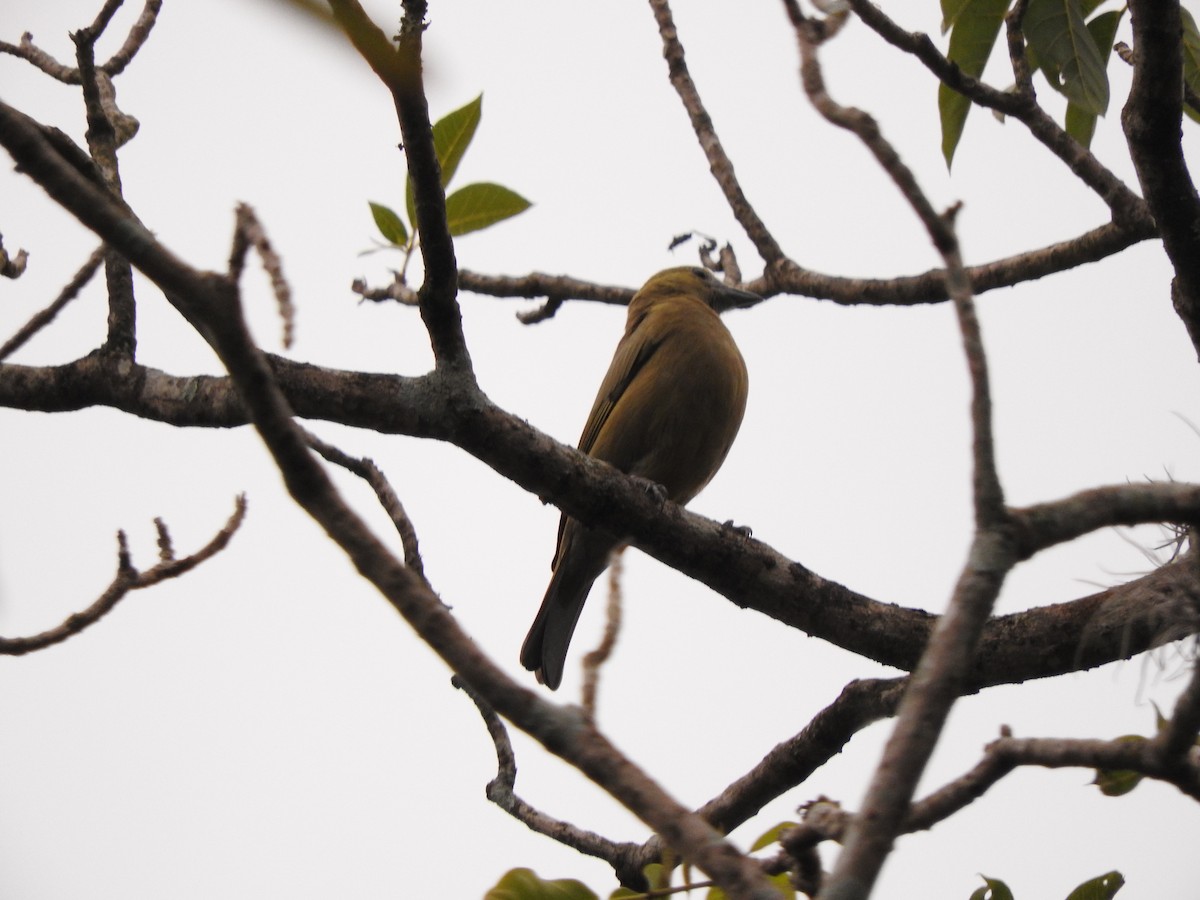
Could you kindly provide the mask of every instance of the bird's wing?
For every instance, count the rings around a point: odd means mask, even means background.
[[[597,438],[618,402],[629,386],[658,349],[662,340],[649,340],[641,327],[645,319],[644,315],[637,320],[622,338],[599,390],[577,448],[590,455]]]
[[[599,390],[577,448],[589,456],[599,434],[614,408],[628,387],[661,345],[662,340],[648,340],[644,332],[638,332],[645,318],[644,314],[628,327],[616,350],[612,361]],[[556,567],[561,553],[564,534],[568,517],[564,513],[560,518],[555,554],[551,566]]]

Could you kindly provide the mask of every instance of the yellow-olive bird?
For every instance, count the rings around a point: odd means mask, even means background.
[[[725,308],[749,306],[762,298],[722,284],[709,270],[698,267],[676,267],[657,273],[635,294],[628,308],[627,325],[597,395],[578,444],[579,450],[628,474],[661,486],[670,500],[685,505],[711,480],[725,459],[740,426],[747,401],[748,373],[739,349],[717,313]],[[553,690],[561,683],[568,647],[588,593],[622,540],[604,531],[593,529],[564,514],[560,521],[550,584],[521,651],[521,664]]]

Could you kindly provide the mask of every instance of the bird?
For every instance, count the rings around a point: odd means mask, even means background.
[[[727,286],[703,266],[680,266],[655,273],[634,296],[629,304],[625,329],[595,399],[578,444],[579,450],[655,487],[656,492],[683,506],[707,485],[726,458],[742,422],[748,395],[748,374],[743,357],[718,314],[723,309],[749,306],[762,300],[757,294]],[[560,519],[551,580],[520,653],[520,662],[552,691],[560,687],[570,640],[593,583],[608,566],[611,553],[624,543],[615,535],[588,526],[564,513]]]

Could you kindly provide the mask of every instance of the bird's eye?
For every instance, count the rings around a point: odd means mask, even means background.
[[[711,278],[711,274],[708,270],[701,267],[692,267],[692,273],[703,280],[707,280]]]

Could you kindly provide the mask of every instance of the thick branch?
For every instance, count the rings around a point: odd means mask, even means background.
[[[915,666],[936,616],[868,598],[822,577],[757,540],[743,538],[698,515],[672,506],[660,508],[620,474],[554,441],[518,419],[488,404],[459,414],[441,408],[437,382],[429,376],[413,377],[333,370],[271,356],[270,364],[296,413],[304,418],[453,443],[532,493],[570,508],[573,514],[639,533],[638,546],[735,602],[876,661],[908,672]],[[1197,629],[1188,601],[1200,595],[1194,574],[1181,559],[1127,584],[1064,603],[1051,603],[1052,598],[1028,598],[1030,610],[994,619],[985,630],[969,681],[975,687],[1018,682],[1102,665],[1178,639]],[[105,405],[147,419],[184,427],[234,427],[247,424],[247,414],[228,378],[213,376],[175,376],[144,367],[121,368],[115,362],[91,356],[61,366],[44,368],[0,364],[0,406],[54,413]],[[1177,518],[1195,489],[1185,485],[1123,485],[1013,512],[1024,551],[1075,535],[1060,528],[1054,507],[1069,509],[1089,497],[1091,528]]]
[[[1200,201],[1181,147],[1182,86],[1183,82],[1181,52],[1182,26],[1178,4],[1135,0],[1129,4],[1134,34],[1134,72],[1130,94],[1121,116],[1133,162],[1148,205],[1161,232],[1164,247],[1176,273],[1171,291],[1176,309],[1186,327],[1195,349],[1200,356]]]

